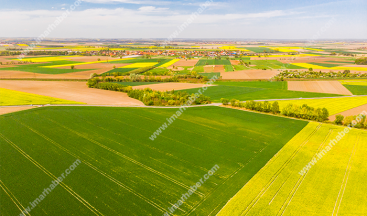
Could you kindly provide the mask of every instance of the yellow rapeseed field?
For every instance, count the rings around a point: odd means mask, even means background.
[[[125,66],[119,68],[141,68],[146,67],[153,66],[159,63],[157,62],[146,62],[142,63],[135,63]]]
[[[28,105],[32,104],[36,105],[53,104],[84,104],[84,103],[72,101],[56,98],[45,96],[17,91],[1,88],[0,89],[0,106],[24,105]]]
[[[42,67],[49,68],[54,68],[61,67],[70,66],[85,65],[92,64],[103,63],[117,61],[126,60],[133,59],[131,58],[126,58],[122,59],[118,59],[101,61],[87,62],[78,63],[68,64],[58,65],[44,66]],[[68,60],[67,58],[66,60]]]
[[[179,59],[174,59],[160,66],[161,67],[168,67],[181,60]]]
[[[364,164],[367,147],[367,132],[355,129],[346,130],[346,127],[310,122],[304,129],[295,136],[233,197],[217,215],[219,216],[236,215],[248,216],[255,215],[280,215],[284,216],[305,215],[325,216],[334,215],[367,215],[367,197],[363,191],[367,190],[365,179],[367,168]],[[299,173],[309,164],[307,172],[302,175]]]
[[[330,115],[332,115],[343,112],[350,109],[367,104],[367,97],[365,96],[359,97],[355,96],[357,97],[348,97],[332,98],[316,99],[312,99],[290,100],[286,100],[278,101],[279,103],[280,109],[281,109],[289,104],[289,103],[294,104],[301,106],[304,104],[306,104],[311,107],[318,108],[324,108],[328,109]]]

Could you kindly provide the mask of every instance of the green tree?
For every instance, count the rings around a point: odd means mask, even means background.
[[[272,106],[271,110],[273,114],[278,114],[280,111],[279,103],[276,101],[272,104]]]
[[[236,100],[237,99],[232,99],[230,100],[231,106],[235,106]]]
[[[224,105],[228,105],[229,104],[229,100],[224,98],[221,98],[221,103]]]
[[[336,120],[335,118],[334,123],[338,125],[342,125],[344,118],[344,116],[342,115],[336,115]]]
[[[322,111],[322,117],[323,121],[329,120],[328,119],[329,115],[329,111],[325,108],[323,108]]]

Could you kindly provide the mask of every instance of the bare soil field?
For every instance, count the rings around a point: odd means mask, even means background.
[[[207,86],[206,84],[202,84],[186,83],[161,83],[159,84],[144,85],[138,86],[133,86],[133,89],[142,89],[149,88],[153,90],[162,91],[181,90],[187,89],[200,88],[206,86]],[[215,86],[213,85],[208,85],[209,86]]]
[[[339,114],[344,116],[345,117],[349,116],[353,116],[361,114],[363,111],[367,111],[367,104],[357,107],[354,108],[337,114],[330,116],[329,119],[330,121],[334,121],[336,119],[336,115],[340,115]]]
[[[16,112],[24,110],[33,109],[31,108],[36,108],[36,106],[27,106],[25,107],[0,107],[0,115]]]
[[[238,60],[230,60],[231,64],[234,65],[239,65],[240,63],[240,61]]]
[[[202,68],[204,68],[204,71],[205,73],[214,72],[214,65],[206,65]]]
[[[351,65],[343,65],[343,67],[356,67],[367,68],[367,65],[359,65],[353,64]]]
[[[128,97],[126,93],[103,90],[91,88],[88,88],[85,82],[75,82],[53,81],[22,81],[4,80],[0,80],[0,86],[3,88],[36,94],[53,97],[69,100],[86,103],[92,105],[127,105],[136,106],[138,105],[143,106],[143,103],[135,99]]]
[[[18,57],[14,56],[0,56],[0,62],[4,63],[6,62],[10,62],[12,61],[8,59],[14,59]]]
[[[180,67],[185,66],[195,66],[196,64],[199,60],[200,59],[186,60],[183,59],[179,61],[174,64],[173,64],[176,68],[178,65],[178,67],[182,66]]]
[[[224,66],[222,65],[216,65],[214,68],[214,72],[225,72]]]
[[[221,73],[222,79],[227,80],[247,80],[266,79],[270,79],[276,75],[280,73],[280,71],[272,70],[242,70],[244,71],[227,72],[223,72]]]
[[[338,81],[288,81],[288,90],[296,91],[313,92],[324,93],[328,93],[346,95],[354,95]]]

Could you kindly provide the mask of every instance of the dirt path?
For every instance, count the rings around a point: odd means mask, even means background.
[[[311,92],[324,93],[338,94],[345,95],[354,95],[338,81],[288,81],[288,90],[297,91]]]
[[[35,106],[31,107],[33,106],[28,106],[24,107],[0,107],[0,115],[16,112],[30,109],[35,108],[36,108]]]
[[[91,104],[98,105],[129,105],[134,106],[138,105],[145,106],[141,101],[128,97],[126,93],[103,90],[98,89],[88,88],[85,82],[76,82],[54,81],[24,81],[4,80],[0,80],[0,87],[3,88],[25,92],[58,98]]]

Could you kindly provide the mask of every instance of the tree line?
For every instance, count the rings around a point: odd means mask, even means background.
[[[285,116],[303,119],[312,120],[316,121],[323,122],[328,120],[329,113],[326,108],[316,108],[310,107],[306,104],[301,106],[293,104],[289,104],[280,111],[279,103],[276,101],[272,103],[268,101],[260,102],[252,101],[254,100],[244,102],[234,99],[229,100],[222,97],[221,101],[224,106],[229,104],[234,107],[244,108],[250,110],[267,113],[280,114]]]
[[[205,104],[210,104],[211,102],[210,97],[205,96],[201,94],[197,96],[194,94],[190,95],[184,91],[168,91],[164,92],[160,91],[156,91],[149,88],[142,90],[137,89],[133,90],[132,86],[123,85],[118,83],[106,82],[101,82],[98,78],[94,78],[88,80],[87,84],[89,88],[95,88],[113,91],[123,92],[127,93],[129,97],[142,101],[145,105],[150,106],[154,105],[155,106],[177,106],[186,104],[191,98],[195,98],[192,104],[196,105]]]

